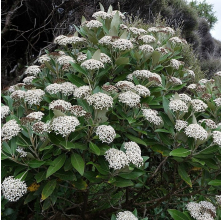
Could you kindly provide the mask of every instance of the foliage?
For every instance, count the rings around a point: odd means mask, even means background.
[[[191,195],[200,200],[208,200],[207,191],[213,197],[218,194],[221,186],[210,182],[220,179],[220,162],[221,158],[220,143],[214,132],[220,132],[221,111],[219,98],[221,77],[217,72],[216,80],[199,81],[192,90],[187,85],[193,81],[194,73],[181,61],[183,48],[187,41],[174,36],[174,30],[168,27],[155,27],[146,30],[123,26],[123,14],[110,8],[106,14],[101,4],[102,17],[94,15],[96,21],[88,22],[83,16],[81,25],[73,36],[58,36],[54,41],[60,48],[39,58],[40,66],[30,66],[24,73],[35,77],[24,79],[25,83],[12,86],[3,94],[4,103],[9,106],[10,112],[3,112],[2,143],[2,180],[11,175],[26,182],[28,193],[19,200],[24,202],[24,207],[31,206],[38,218],[48,218],[59,213],[65,216],[81,219],[110,219],[110,215],[125,210],[137,210],[144,219],[170,219],[165,210],[174,208],[174,202],[177,208],[183,208],[183,204],[190,200]],[[20,132],[8,124],[12,119],[21,128]],[[178,120],[185,121],[187,128],[177,129]],[[212,119],[216,126],[210,127],[204,119]],[[198,128],[192,131],[187,130],[192,126]],[[98,132],[100,125],[106,127]],[[183,93],[187,93],[192,101],[187,98]],[[200,104],[195,104],[195,99]]]

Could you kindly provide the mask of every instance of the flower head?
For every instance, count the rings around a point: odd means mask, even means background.
[[[116,220],[138,220],[138,219],[132,212],[128,211],[123,211],[125,212],[119,212],[117,215],[117,216]]]
[[[33,76],[37,76],[39,72],[40,74],[41,70],[40,70],[39,66],[35,65],[31,66],[30,66],[26,69],[25,74],[28,74]]]
[[[33,112],[27,115],[26,117],[28,118],[32,118],[36,120],[39,120],[39,122],[42,118],[44,114],[45,113],[43,113],[39,111],[37,112]]]
[[[66,111],[70,109],[71,105],[72,104],[63,100],[56,100],[52,101],[49,105],[49,109],[60,109],[64,111]]]
[[[61,93],[65,95],[65,96],[72,95],[77,87],[77,86],[69,82],[65,82],[60,84],[60,89]]]
[[[112,47],[115,49],[120,49],[118,50],[123,51],[133,49],[133,45],[130,40],[123,39],[119,39],[117,40],[112,43]]]
[[[49,54],[46,54],[42,55],[42,56],[38,58],[38,62],[42,64],[45,62],[48,62],[52,59],[47,55]]]
[[[45,89],[45,91],[49,93],[50,94],[56,94],[60,92],[61,90],[61,85],[56,83],[55,83],[48,85]]]
[[[188,123],[186,121],[180,120],[176,120],[175,128],[177,131],[181,131],[182,129],[187,127]]]
[[[185,102],[184,102],[181,100],[172,100],[171,102],[170,100],[169,107],[169,108],[175,112],[178,111],[188,112],[188,107]]]
[[[143,29],[141,29],[134,27],[130,27],[129,30],[132,34],[137,35],[144,34],[148,32]]]
[[[116,87],[122,91],[128,91],[134,89],[135,85],[131,82],[124,80],[126,81],[118,81],[115,85]]]
[[[27,103],[31,106],[34,104],[35,105],[40,105],[40,103],[43,99],[43,97],[45,93],[43,90],[39,89],[32,89],[34,90],[29,90],[25,92],[24,98]]]
[[[101,55],[100,60],[101,62],[105,64],[108,63],[112,63],[112,61],[110,57],[104,53],[99,54]]]
[[[143,115],[148,122],[149,120],[149,122],[154,124],[155,125],[159,125],[163,122],[162,121],[161,117],[158,116],[158,112],[156,110],[148,109],[142,109]]]
[[[107,13],[103,11],[100,11],[96,12],[91,16],[96,19],[101,18],[105,20],[105,19],[110,18],[110,14]]]
[[[134,88],[134,89],[140,96],[145,97],[150,96],[150,90],[144,86],[140,85],[136,85]]]
[[[191,100],[190,96],[189,96],[185,94],[179,94],[179,96],[180,100],[181,100],[186,103],[186,104],[190,102]]]
[[[211,128],[212,129],[216,129],[217,127],[216,123],[212,120],[210,119],[203,119],[199,121],[200,124],[205,123],[207,127]]]
[[[31,85],[33,80],[37,77],[34,76],[31,76],[24,78],[23,81],[26,85]]]
[[[41,134],[43,134],[43,132],[48,132],[49,130],[49,124],[47,124],[43,122],[39,122],[41,121],[37,122],[34,124],[33,123],[32,130],[35,132]]]
[[[140,36],[138,39],[142,41],[142,42],[146,44],[151,43],[152,43],[156,42],[156,38],[150,35],[142,35],[144,36]]]
[[[19,124],[17,124],[17,122],[13,119],[14,120],[9,120],[8,122],[4,124],[1,130],[1,134],[2,140],[8,140],[13,139],[11,138],[18,135],[18,134],[21,130],[21,128]]]
[[[88,70],[97,70],[101,68],[104,68],[104,64],[100,61],[94,59],[90,59],[85,61],[81,64],[81,67],[83,67],[87,69]]]
[[[182,64],[181,61],[179,61],[175,59],[171,59],[170,62],[170,66],[174,67],[173,68],[178,70],[181,64]]]
[[[57,62],[61,65],[69,65],[71,61],[72,62],[75,63],[75,61],[71,56],[64,55],[60,56],[57,60]]]
[[[98,28],[103,26],[103,25],[100,21],[94,20],[90,20],[92,21],[87,22],[85,26],[89,28],[90,29]]]
[[[74,96],[77,98],[81,98],[85,99],[89,96],[91,95],[91,90],[89,86],[82,86],[77,88],[76,88],[74,92]]]
[[[112,41],[112,37],[110,36],[105,36],[101,38],[98,42],[99,44],[109,46],[110,44],[111,46],[113,42]]]
[[[172,84],[174,85],[172,86],[181,85],[182,85],[182,81],[178,78],[174,77],[171,77],[167,80]]]
[[[140,102],[140,98],[142,98],[137,94],[131,91],[129,91],[121,93],[118,97],[119,98],[119,102],[123,103],[132,108],[132,107],[136,107]]]
[[[85,115],[86,115],[87,112],[84,110],[82,106],[76,105],[74,105],[70,107],[70,112],[73,114],[77,117],[81,117]]]
[[[213,138],[213,142],[218,145],[221,146],[221,132],[219,131],[213,131],[212,134]]]
[[[193,137],[191,138],[203,140],[207,139],[208,135],[207,131],[201,126],[197,124],[190,124],[190,125],[186,127],[184,133],[189,137]]]
[[[1,119],[6,118],[4,117],[10,114],[10,110],[8,106],[1,106]]]
[[[116,133],[113,127],[111,126],[103,125],[101,125],[97,127],[96,132],[96,136],[97,134],[99,138],[102,142],[102,143],[104,142],[109,144],[109,143],[113,142],[114,138],[116,137]]]
[[[20,199],[27,191],[27,186],[25,182],[20,180],[21,179],[16,179],[12,176],[8,176],[10,177],[5,178],[1,186],[3,195],[5,198],[12,202],[14,202]]]
[[[19,147],[18,146],[16,150],[20,155],[20,157],[26,157],[27,156],[27,152],[24,151],[23,148]]]
[[[154,50],[155,49],[151,46],[147,44],[146,44],[139,46],[139,50],[144,51],[142,52],[152,53]]]
[[[215,98],[217,99],[213,100],[216,104],[218,108],[219,107],[221,106],[221,98]]]
[[[206,108],[208,108],[207,104],[206,104],[202,101],[198,99],[195,99],[191,100],[192,107],[195,112],[202,112],[206,110]]]

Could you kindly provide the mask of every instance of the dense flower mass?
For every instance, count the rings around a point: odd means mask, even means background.
[[[154,124],[155,125],[159,125],[163,122],[161,118],[161,117],[158,116],[158,112],[156,110],[148,109],[142,109],[143,115],[148,122],[149,120],[149,122]]]
[[[111,126],[103,125],[101,125],[97,127],[96,132],[96,136],[97,134],[99,138],[102,142],[102,143],[104,142],[109,144],[109,143],[113,142],[114,138],[116,137],[116,133],[113,127]]]
[[[127,165],[129,164],[129,163],[128,159],[126,155],[123,151],[113,148],[110,149],[105,152],[105,158],[108,162],[109,163],[109,167],[115,169],[113,170],[117,170],[123,168]]]
[[[110,18],[110,14],[107,13],[103,11],[100,11],[96,12],[91,16],[96,19],[101,18],[105,20],[105,19]]]
[[[18,134],[21,130],[21,128],[19,124],[17,124],[17,122],[13,119],[14,120],[10,120],[6,123],[5,123],[1,129],[1,134],[2,140],[8,140],[13,139],[11,138],[18,135]]]
[[[61,116],[54,118],[51,123],[51,128],[56,134],[60,134],[64,137],[69,135],[70,133],[75,131],[75,127],[79,125],[81,125],[80,124],[77,118],[73,116]]]
[[[100,61],[94,59],[90,59],[85,61],[81,64],[81,67],[83,67],[87,69],[88,70],[97,70],[101,68],[104,68],[104,64]]]
[[[184,102],[181,100],[172,100],[171,102],[170,100],[169,107],[169,108],[175,112],[178,111],[188,112],[188,107],[185,102]]]
[[[55,83],[48,85],[45,89],[45,91],[49,93],[50,94],[56,94],[60,92],[61,90],[61,85],[56,83]]]
[[[44,114],[45,113],[43,113],[39,111],[37,112],[33,112],[29,114],[25,117],[30,118],[37,120],[39,120],[39,122],[42,118]]]
[[[77,87],[77,86],[69,82],[63,82],[65,83],[61,83],[60,86],[60,90],[62,94],[68,96],[68,95],[72,95]]]
[[[175,69],[178,70],[181,64],[181,62],[175,59],[171,59],[170,61],[170,65]]]
[[[91,88],[88,86],[82,86],[77,88],[76,88],[74,92],[74,96],[77,98],[82,98],[86,99],[87,97],[91,95]]]
[[[180,120],[176,120],[175,128],[177,131],[181,131],[182,129],[187,127],[188,123],[186,121]]]
[[[170,77],[168,81],[174,85],[174,86],[178,85],[182,85],[182,81],[178,78],[174,77]]]
[[[112,63],[112,61],[110,57],[104,53],[99,54],[101,55],[100,60],[101,62],[105,64],[108,63]]]
[[[10,114],[10,110],[8,106],[1,106],[1,119],[5,118],[6,116]]]
[[[92,106],[96,109],[101,109],[99,110],[105,109],[109,109],[107,108],[112,107],[113,103],[113,98],[110,96],[104,93],[99,92],[97,93],[96,93],[92,95],[87,98],[87,103],[88,101],[89,105],[94,105]]]
[[[45,93],[43,90],[39,89],[32,89],[34,90],[29,90],[25,92],[24,99],[30,106],[35,105],[40,105],[40,103],[43,99],[43,97]]]
[[[122,211],[124,212],[119,212],[117,215],[117,216],[116,220],[138,220],[138,219],[132,212],[128,211]]]
[[[61,56],[57,59],[57,62],[61,65],[65,65],[70,64],[70,62],[76,63],[75,62],[75,61],[71,56],[63,55]]]
[[[127,81],[120,81],[116,83],[115,86],[119,89],[123,91],[126,91],[134,89],[135,85],[131,82]]]
[[[25,78],[24,77],[23,82],[27,85],[31,85],[33,80],[33,79],[37,78],[34,76],[30,76]]]
[[[206,110],[206,108],[208,108],[207,104],[206,104],[202,101],[198,99],[194,99],[192,100],[191,101],[192,107],[195,113],[196,112],[202,112]]]
[[[112,37],[110,36],[106,36],[102,37],[99,41],[98,40],[99,44],[109,46],[110,44],[111,46],[113,42],[112,41]]]
[[[17,100],[24,98],[25,96],[26,91],[21,90],[17,90],[13,92],[12,92],[10,96],[12,99]]]
[[[25,182],[20,180],[21,179],[16,179],[12,176],[8,176],[10,177],[5,178],[1,186],[2,192],[4,197],[9,200],[9,201],[14,202],[18,201],[27,191],[27,186]]]
[[[25,74],[28,74],[33,76],[37,76],[39,72],[40,74],[41,70],[40,70],[39,66],[35,65],[31,66],[30,66],[26,69]]]
[[[52,101],[49,105],[49,109],[59,109],[55,107],[60,107],[61,110],[66,111],[70,109],[71,105],[72,104],[63,100],[56,100]]]
[[[144,52],[151,53],[155,50],[154,49],[152,46],[145,44],[140,46],[139,45],[139,50],[143,51]]]
[[[103,26],[104,25],[100,22],[96,20],[92,20],[88,22],[87,21],[85,26],[89,28],[90,29],[98,28]]]
[[[180,100],[181,100],[186,103],[189,103],[191,101],[191,97],[185,94],[179,94],[179,96]]]
[[[77,117],[80,117],[86,115],[87,112],[84,110],[82,106],[76,105],[72,105],[74,106],[71,106],[69,110],[71,110],[69,111]]]
[[[134,89],[140,96],[145,97],[150,96],[150,90],[144,86],[140,85],[136,85],[134,88]]]
[[[202,123],[200,124],[205,123],[206,125],[206,126],[212,129],[216,129],[217,127],[216,123],[212,120],[210,119],[203,119],[198,121],[200,122],[198,123]]]
[[[119,102],[123,103],[132,108],[132,107],[136,107],[140,102],[140,98],[142,98],[137,94],[131,91],[126,91],[128,92],[124,92],[122,93],[118,96]]]
[[[43,55],[38,58],[38,62],[42,64],[45,62],[49,62],[51,60],[50,56],[47,55],[49,54],[45,54]]]
[[[142,41],[142,42],[146,44],[151,43],[152,43],[156,42],[156,38],[150,35],[144,35],[138,38],[138,39]]]
[[[187,136],[190,137],[195,138],[193,139],[198,139],[203,140],[207,139],[208,135],[207,131],[201,126],[197,124],[191,124],[187,127],[186,127],[185,131],[184,131]]]
[[[218,145],[221,146],[221,132],[219,131],[213,131],[212,135],[213,137],[213,142]]]
[[[130,40],[123,39],[119,39],[117,40],[112,43],[112,47],[115,49],[120,49],[118,50],[123,51],[133,49],[133,45]]]
[[[214,101],[219,108],[221,105],[221,98],[216,98]]]
[[[43,132],[48,132],[49,130],[49,124],[47,124],[43,122],[39,122],[41,121],[37,122],[34,124],[33,123],[32,130],[35,132],[41,134],[43,134]]]

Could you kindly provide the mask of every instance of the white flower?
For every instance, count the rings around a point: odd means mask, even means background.
[[[122,93],[118,96],[119,102],[123,103],[132,108],[132,107],[136,107],[140,102],[140,98],[142,98],[137,94],[131,91],[126,91],[128,92],[124,92]]]
[[[81,125],[80,124],[77,118],[73,116],[61,116],[54,118],[51,124],[51,128],[56,134],[60,134],[64,137],[70,134],[70,133],[75,131],[75,127],[79,125]]]
[[[157,51],[161,53],[163,55],[167,54],[170,52],[168,50],[163,47],[159,47],[154,50]]]
[[[52,59],[47,55],[49,54],[46,54],[42,55],[42,56],[38,58],[38,62],[42,64],[45,62],[48,62]]]
[[[69,82],[65,82],[60,84],[60,89],[61,93],[65,95],[65,96],[72,95],[77,87],[77,86]]]
[[[147,44],[145,44],[140,46],[139,45],[139,49],[144,52],[151,53],[154,51],[154,48],[151,46]]]
[[[77,62],[81,63],[82,62],[86,60],[87,59],[87,55],[86,54],[80,53],[77,57]]]
[[[32,89],[34,90],[30,90],[26,91],[24,99],[25,99],[25,100],[30,106],[34,104],[35,105],[40,105],[40,103],[43,99],[43,97],[45,93],[43,90],[39,89]]]
[[[138,39],[142,41],[142,42],[146,44],[151,43],[152,43],[156,42],[156,38],[150,35],[142,35],[144,36],[140,36]]]
[[[25,182],[20,180],[21,179],[16,179],[12,176],[8,176],[10,177],[5,178],[2,184],[1,185],[2,192],[4,197],[9,200],[9,201],[14,202],[20,199],[27,191],[27,186]]]
[[[206,79],[203,79],[199,80],[200,85],[201,84],[205,84],[209,82],[210,81]]]
[[[195,78],[195,74],[194,71],[190,70],[186,70],[187,76],[189,76]]]
[[[185,103],[189,103],[191,100],[191,99],[188,95],[184,94],[179,94],[180,101],[181,100],[185,102]]]
[[[113,42],[112,41],[112,37],[110,36],[105,36],[101,38],[98,42],[99,44],[109,46],[110,44],[111,46]]]
[[[214,215],[216,215],[216,207],[210,202],[206,201],[203,201],[199,202],[199,203],[203,209],[207,212],[209,209],[212,213],[213,212]]]
[[[62,110],[66,111],[70,109],[71,105],[72,104],[63,100],[55,100],[53,101],[49,104],[49,109],[56,109],[56,107],[61,108],[61,110]]]
[[[134,89],[135,85],[131,82],[124,80],[126,81],[120,81],[115,84],[115,86],[119,89],[123,91],[128,91]]]
[[[40,74],[41,70],[40,70],[39,66],[35,65],[31,66],[30,66],[26,69],[25,74],[34,75],[32,76],[37,76],[39,72]]]
[[[84,109],[83,111],[83,107],[78,105],[74,105],[70,107],[70,112],[76,116],[77,117],[81,117],[83,116],[87,113]]]
[[[189,202],[186,206],[187,209],[190,213],[193,218],[198,218],[201,213],[201,205],[195,202]]]
[[[203,123],[207,124],[205,125],[212,129],[216,129],[217,127],[216,123],[212,120],[210,119],[203,119],[198,122],[202,124]]]
[[[6,118],[4,117],[10,114],[10,110],[8,106],[1,106],[1,119]]]
[[[92,20],[86,23],[86,27],[88,27],[90,29],[102,27],[103,25],[100,21],[94,20]]]
[[[148,122],[149,120],[149,122],[154,124],[155,125],[159,125],[163,122],[162,121],[161,117],[158,116],[158,112],[156,110],[148,109],[142,109],[143,115]]]
[[[215,98],[217,99],[213,100],[219,108],[220,105],[221,107],[221,98]]]
[[[213,75],[216,76],[221,77],[221,71],[217,72]]]
[[[176,120],[175,128],[177,131],[181,131],[182,129],[187,127],[188,123],[186,121],[180,120]]]
[[[182,64],[181,61],[179,61],[175,59],[171,59],[170,62],[170,66],[174,67],[173,68],[178,70],[181,64]]]
[[[122,24],[120,24],[120,29],[125,30],[129,29],[128,28],[126,25]]]
[[[138,219],[132,212],[128,211],[123,211],[125,212],[119,212],[117,215],[117,216],[116,220],[138,220]]]
[[[105,109],[109,109],[107,108],[112,107],[113,103],[113,98],[110,96],[104,93],[99,92],[97,93],[96,93],[92,95],[87,98],[87,103],[88,101],[89,105],[94,105],[92,106],[96,109],[101,109],[99,110]]]
[[[172,28],[168,27],[164,27],[159,29],[161,30],[159,31],[168,33],[170,34],[173,35],[175,34],[175,32]]]
[[[24,151],[23,148],[19,147],[18,146],[16,150],[20,155],[20,157],[26,157],[27,156],[27,152]]]
[[[29,114],[25,117],[30,118],[37,120],[39,120],[39,122],[42,118],[44,114],[45,113],[43,113],[39,111],[37,112],[33,112]]]
[[[218,204],[221,205],[221,195],[217,195],[215,196]],[[220,73],[221,73],[221,72],[220,71]]]
[[[134,71],[131,75],[130,73],[127,77],[127,79],[133,80],[133,76],[134,76],[138,79],[142,79],[140,80],[145,79],[149,79],[152,75],[152,73],[150,71],[146,70],[138,70]]]
[[[206,108],[208,108],[207,104],[206,104],[202,101],[198,99],[195,99],[191,100],[192,107],[195,112],[202,112],[206,110]]]
[[[72,57],[65,55],[60,56],[57,60],[57,62],[61,65],[65,65],[70,64],[70,62],[76,63],[75,62],[75,61]]]
[[[127,165],[129,164],[129,162],[125,153],[124,152],[117,149],[112,148],[108,150],[105,153],[105,158],[108,162],[109,163],[109,167],[115,169],[113,170],[117,170],[123,168]]]
[[[66,38],[67,44],[71,44],[76,45],[83,43],[87,42],[86,41],[86,39],[85,38],[81,38],[77,36],[71,36]]]
[[[129,30],[132,34],[137,35],[144,34],[148,32],[143,29],[139,29],[135,27],[130,27]]]
[[[182,81],[178,78],[174,77],[169,77],[168,81],[174,85],[174,86],[178,85],[182,85]]]
[[[37,77],[31,76],[24,78],[23,81],[26,85],[31,85],[33,80],[34,79]]]
[[[192,90],[196,89],[197,85],[195,84],[191,84],[186,88],[188,89],[192,89]]]
[[[56,83],[55,83],[48,85],[45,89],[45,91],[49,93],[50,94],[56,94],[60,92],[61,90],[61,85]]]
[[[147,31],[150,32],[155,33],[159,32],[160,29],[156,27],[151,27],[150,29],[149,27]]]
[[[178,111],[188,112],[188,107],[185,102],[184,102],[181,100],[172,100],[171,102],[170,100],[169,107],[169,108],[175,112]]]
[[[2,140],[8,140],[13,139],[11,138],[18,135],[18,134],[21,130],[21,128],[19,124],[17,124],[16,120],[12,119],[14,120],[10,120],[2,126],[1,130],[1,134]]]
[[[111,17],[109,13],[108,15],[107,13],[103,11],[100,11],[96,12],[91,16],[96,19],[101,18],[105,20],[106,19]]]
[[[112,43],[112,47],[115,49],[120,49],[118,50],[123,51],[133,49],[133,45],[130,40],[123,39],[119,39],[117,40]]]
[[[81,67],[83,67],[87,69],[88,70],[97,70],[101,68],[104,68],[104,64],[100,61],[94,59],[90,59],[85,61],[81,64]]]
[[[112,63],[112,61],[110,57],[104,53],[99,54],[101,55],[100,60],[101,62],[105,64],[108,63]]]
[[[49,130],[49,124],[48,124],[41,122],[35,122],[37,123],[33,124],[32,129],[34,132],[41,134],[43,134],[43,132],[48,132]]]
[[[134,89],[140,96],[145,97],[150,96],[150,90],[144,86],[140,85],[136,85],[134,88]]]
[[[203,140],[207,139],[208,135],[207,131],[201,126],[197,124],[190,124],[187,128],[186,126],[184,133],[189,137],[193,137],[194,139],[198,139]]]
[[[174,45],[179,44],[187,44],[185,40],[183,39],[178,38],[180,37],[173,37],[168,40]]]
[[[143,165],[143,158],[141,156],[141,150],[139,146],[139,144],[138,146],[135,142],[129,141],[131,142],[126,142],[124,143],[124,147],[126,150],[126,152],[125,152],[129,162],[133,163],[135,166],[139,167]]]
[[[113,127],[111,126],[103,125],[99,125],[101,126],[98,126],[96,130],[96,134],[102,142],[102,143],[104,142],[109,144],[109,143],[113,142],[114,138],[116,137],[116,133]]]
[[[12,99],[16,100],[24,98],[25,96],[26,91],[21,90],[17,90],[13,92],[12,93],[10,96]]]
[[[112,19],[117,12],[118,12],[121,19],[125,19],[125,17],[120,11],[116,10],[112,11],[110,15]]]
[[[218,145],[221,146],[221,132],[219,131],[214,131],[212,132],[213,138],[213,142]]]
[[[89,96],[91,95],[91,90],[89,86],[82,86],[77,88],[76,88],[74,92],[74,96],[77,98],[81,98],[85,99]]]
[[[67,37],[63,35],[60,35],[54,39],[54,43],[56,43],[56,44],[65,46],[67,43]]]

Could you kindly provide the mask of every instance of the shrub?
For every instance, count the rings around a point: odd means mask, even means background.
[[[29,66],[25,72],[29,76],[21,83],[10,87],[3,95],[5,106],[2,110],[3,125],[2,130],[2,164],[3,196],[24,202],[25,207],[31,207],[38,219],[60,215],[82,219],[108,219],[113,214],[112,219],[137,219],[136,208],[145,219],[169,219],[166,210],[173,207],[175,203],[180,210],[192,195],[195,200],[208,200],[207,191],[212,195],[217,195],[220,184],[220,145],[221,133],[220,129],[221,109],[220,87],[221,75],[219,71],[216,75],[216,80],[201,80],[196,84],[189,84],[195,75],[182,61],[181,51],[186,41],[175,36],[174,30],[169,27],[152,27],[147,30],[124,26],[122,22],[124,15],[118,11],[113,11],[111,6],[106,14],[101,4],[101,10],[92,16],[97,20],[87,21],[82,17],[81,27],[76,27],[77,32],[72,36],[57,35],[55,42],[59,49],[54,52],[48,52],[39,59],[40,66]]]

